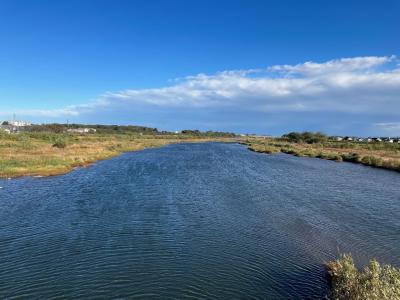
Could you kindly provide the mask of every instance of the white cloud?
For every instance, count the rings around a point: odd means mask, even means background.
[[[395,60],[395,56],[386,56],[382,57],[372,56],[367,57],[344,58],[333,60],[323,63],[306,62],[301,64],[293,65],[279,65],[270,67],[269,70],[273,71],[277,71],[284,72],[291,74],[301,74],[309,76],[322,75],[327,75],[333,73],[353,72],[360,71],[365,71],[375,67],[377,67],[392,61]]]
[[[400,69],[397,58],[393,56],[386,56],[380,57],[372,56],[368,57],[344,58],[320,63],[310,62],[294,65],[279,65],[261,69],[224,71],[213,75],[199,74],[174,81],[171,85],[165,87],[149,89],[129,89],[117,92],[107,92],[96,101],[90,103],[53,110],[26,110],[17,113],[23,115],[50,117],[77,116],[95,112],[99,109],[108,109],[148,105],[153,107],[176,108],[228,108],[248,111],[267,112],[287,111],[318,112],[382,113],[391,114],[400,112]]]
[[[386,132],[395,134],[400,136],[400,122],[388,122],[384,123],[375,123],[374,125],[380,129]]]

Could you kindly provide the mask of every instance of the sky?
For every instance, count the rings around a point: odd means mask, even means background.
[[[232,0],[104,1],[0,0],[0,120],[12,119],[14,112],[17,118],[38,123],[59,122],[98,124],[143,125],[165,130],[195,129],[278,135],[291,131],[322,131],[330,135],[400,136],[400,0],[369,1],[319,0],[298,1],[294,0]]]

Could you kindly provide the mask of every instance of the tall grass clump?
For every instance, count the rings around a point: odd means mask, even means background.
[[[331,286],[330,299],[341,300],[400,300],[400,269],[387,265],[381,265],[376,260],[372,260],[368,266],[362,270],[357,269],[351,256],[352,255],[342,255],[339,259],[328,263],[327,266],[329,276],[330,274]]]
[[[59,136],[54,140],[53,148],[54,147],[59,148],[61,149],[66,147],[67,145],[67,139],[65,137]]]

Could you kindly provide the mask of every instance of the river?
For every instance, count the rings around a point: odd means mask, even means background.
[[[233,299],[320,299],[325,297],[328,288],[323,262],[336,258],[339,252],[352,252],[358,265],[362,265],[372,258],[399,266],[400,252],[400,177],[399,173],[347,163],[339,163],[317,159],[296,157],[283,154],[268,155],[251,152],[243,145],[220,143],[170,145],[162,148],[129,153],[59,176],[44,178],[21,178],[13,180],[0,180],[0,298],[10,299]]]

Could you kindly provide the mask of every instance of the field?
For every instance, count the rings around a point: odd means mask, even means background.
[[[57,175],[65,173],[76,167],[84,167],[96,161],[109,158],[124,152],[141,150],[147,148],[158,147],[173,143],[186,142],[225,141],[231,141],[233,138],[215,137],[206,137],[178,134],[180,135],[130,134],[113,134],[109,133],[93,134],[74,134],[43,132],[24,132],[26,133],[13,134],[0,133],[0,177],[7,178],[22,176],[46,176]]]
[[[318,142],[309,143],[300,141],[298,142],[292,142],[285,138],[249,138],[244,142],[251,150],[262,153],[277,153],[281,152],[301,157],[313,157],[331,160],[339,162],[344,161],[363,164],[369,166],[393,170],[400,171],[400,144],[393,144],[381,142],[375,142],[371,143],[363,142],[349,142],[328,140],[328,139]]]

